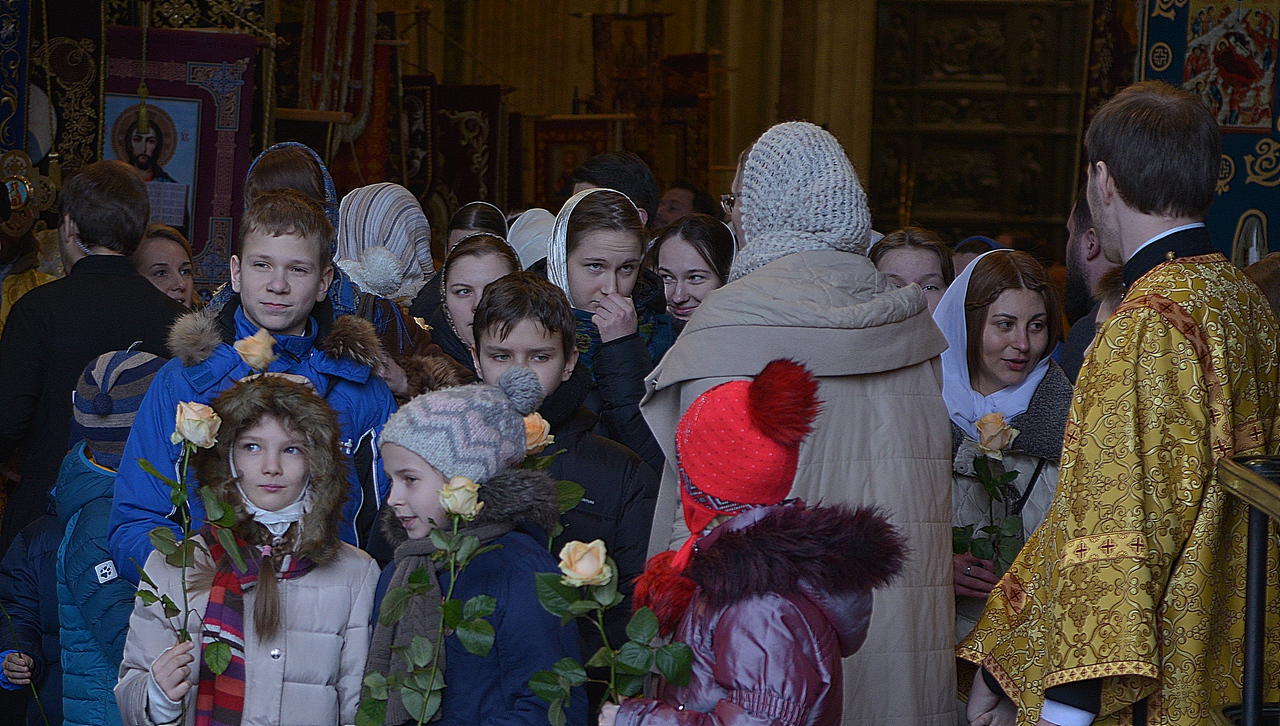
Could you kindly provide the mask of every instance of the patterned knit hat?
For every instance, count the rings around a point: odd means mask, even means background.
[[[676,448],[684,518],[692,535],[675,557],[675,569],[682,570],[691,555],[694,542],[718,514],[736,515],[759,506],[778,504],[785,499],[792,486],[798,462],[799,447],[820,410],[816,380],[802,365],[788,360],[774,360],[752,381],[732,381],[712,388],[694,400],[682,416],[676,428]]]
[[[420,456],[447,479],[462,475],[479,485],[525,458],[525,416],[537,410],[545,395],[536,375],[529,368],[511,368],[502,375],[497,386],[477,384],[429,392],[412,399],[389,418],[383,429],[382,444],[396,444]]]
[[[113,469],[118,468],[134,418],[154,376],[167,361],[162,358],[140,351],[116,351],[99,355],[87,365],[73,392],[73,436],[84,439],[97,464]]]
[[[788,122],[773,126],[757,140],[742,161],[738,199],[745,242],[731,269],[730,280],[735,280],[785,255],[806,250],[829,249],[865,254],[869,248],[870,216],[865,194],[854,170],[838,141],[822,128],[808,122]]]

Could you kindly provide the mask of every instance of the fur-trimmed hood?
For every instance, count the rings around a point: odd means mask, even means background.
[[[239,298],[235,295],[216,317],[205,310],[188,313],[178,318],[170,330],[168,341],[170,351],[188,368],[207,361],[221,344],[233,345],[237,339],[234,314],[239,308]],[[382,347],[373,324],[352,314],[333,318],[331,305],[326,300],[316,304],[312,317],[317,323],[316,348],[333,358],[349,360],[372,369],[376,368],[382,353]]]
[[[768,593],[786,597],[805,596],[820,608],[838,631],[845,654],[855,651],[864,638],[871,590],[887,585],[902,571],[908,552],[902,536],[878,509],[865,507],[854,510],[844,505],[810,508],[795,500],[774,506],[754,509],[728,520],[697,541],[692,559],[681,574],[670,571],[671,552],[655,555],[636,584],[635,605],[653,608],[665,633],[673,631],[687,609],[696,584],[699,595],[711,608],[724,608],[751,597]]]
[[[222,501],[233,507],[236,514],[235,534],[252,545],[272,544],[273,537],[265,527],[255,521],[246,509],[229,464],[231,451],[240,433],[258,422],[265,415],[276,416],[307,435],[310,475],[307,507],[301,522],[300,534],[288,535],[298,538],[291,549],[320,565],[333,561],[340,549],[339,526],[343,518],[342,509],[348,495],[344,455],[340,447],[340,430],[334,410],[307,385],[268,374],[237,383],[213,400],[212,406],[222,420],[214,448],[199,451],[195,460],[197,475],[201,485],[211,487]]]
[[[480,484],[478,498],[484,505],[474,521],[465,526],[474,527],[500,523],[506,523],[516,527],[526,522],[534,524],[547,534],[551,533],[559,520],[558,489],[555,481],[547,472],[525,469],[511,468]],[[380,518],[384,534],[392,547],[396,547],[407,539],[407,534],[389,506],[384,506]]]

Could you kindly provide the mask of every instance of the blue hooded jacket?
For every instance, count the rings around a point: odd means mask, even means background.
[[[57,551],[56,565],[63,676],[63,717],[65,726],[119,726],[121,722],[113,690],[116,683],[135,592],[131,583],[119,575],[108,550],[107,533],[115,472],[90,460],[83,442],[76,445],[63,461],[56,489],[57,509],[64,533]]]
[[[116,476],[109,530],[110,549],[120,574],[136,584],[140,568],[153,548],[147,534],[157,526],[167,526],[180,536],[179,518],[166,485],[142,470],[137,460],[145,459],[158,470],[176,479],[182,447],[169,439],[175,428],[175,414],[179,401],[206,403],[241,379],[254,373],[230,343],[254,335],[259,328],[246,318],[236,299],[215,318],[203,313],[191,313],[178,320],[169,339],[174,358],[157,373],[138,411]],[[348,316],[333,320],[324,302],[318,304],[303,336],[274,335],[276,360],[266,370],[304,376],[337,413],[342,436],[341,445],[348,457],[364,442],[374,454],[367,491],[353,465],[348,468],[350,491],[339,533],[343,540],[359,548],[365,545],[388,487],[377,460],[377,437],[396,404],[387,385],[372,372],[380,348],[370,324]],[[187,501],[194,531],[204,524],[204,507],[193,486]]]
[[[40,700],[28,699],[25,724],[45,724],[45,716],[52,725],[62,723],[62,671],[59,656],[60,648],[54,559],[61,536],[60,523],[54,515],[45,515],[30,524],[19,533],[0,562],[0,603],[5,615],[0,637],[0,659],[15,650],[30,656],[34,662],[33,679]],[[28,689],[11,683],[0,671],[0,686],[8,690]]]

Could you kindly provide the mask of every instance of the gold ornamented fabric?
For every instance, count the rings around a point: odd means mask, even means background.
[[[964,694],[978,664],[987,668],[1019,707],[1019,725],[1035,725],[1048,687],[1084,680],[1102,679],[1100,724],[1131,724],[1133,703],[1148,697],[1148,724],[1183,726],[1206,724],[1210,710],[1241,700],[1247,506],[1231,497],[1215,478],[1215,466],[1220,457],[1280,453],[1276,319],[1257,288],[1219,254],[1166,261],[1133,284],[1120,307],[1107,322],[1081,373],[1066,430],[1058,492],[1044,523],[1032,536],[989,599],[980,622],[957,648]],[[1275,701],[1280,674],[1280,603],[1269,597],[1265,683],[1270,684],[1266,699]],[[1274,588],[1279,574],[1274,523],[1267,582]]]

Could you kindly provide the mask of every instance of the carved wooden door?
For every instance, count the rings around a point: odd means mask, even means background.
[[[1088,37],[1089,2],[1070,0],[880,0],[878,8],[871,178],[867,182],[876,228],[887,233],[908,221],[960,238],[973,234],[993,236],[1005,231],[1030,236],[1040,251],[1060,250],[1076,178]]]

